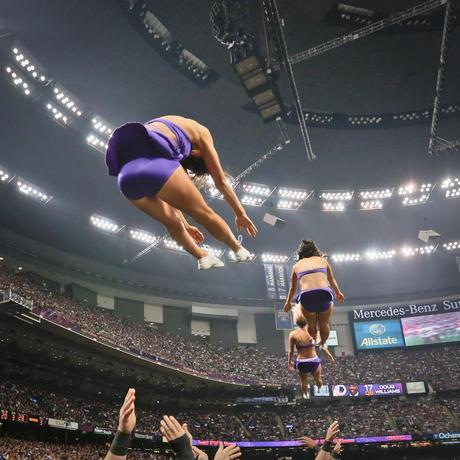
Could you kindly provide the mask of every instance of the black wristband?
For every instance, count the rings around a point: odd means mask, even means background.
[[[330,441],[326,439],[323,444],[322,449],[323,450],[330,453],[332,445],[331,441]]]
[[[110,450],[111,453],[118,456],[126,456],[131,442],[131,434],[122,432],[118,430],[116,433],[111,445]]]
[[[321,449],[320,445],[318,444],[317,444],[311,448],[316,452],[314,453],[319,453]]]
[[[187,435],[185,433],[179,438],[174,439],[171,441],[169,443],[176,454],[181,458],[189,458],[187,457],[193,458],[192,448],[190,445],[190,441]]]
[[[339,453],[334,450],[332,450],[331,454],[330,454],[332,458],[336,459],[340,459],[340,453]]]

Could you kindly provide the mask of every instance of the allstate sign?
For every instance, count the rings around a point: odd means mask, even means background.
[[[399,320],[385,320],[383,321],[375,321],[353,323],[357,349],[360,350],[382,348],[404,347],[404,341]]]

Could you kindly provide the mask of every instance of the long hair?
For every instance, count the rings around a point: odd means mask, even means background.
[[[187,158],[183,159],[180,163],[184,169],[188,172],[189,170],[193,175],[194,177],[198,177],[210,174],[209,173],[203,159],[204,158],[195,157],[190,154]]]
[[[323,256],[323,254],[316,243],[312,240],[302,240],[299,246],[298,250],[298,254],[299,260],[305,258],[316,256]]]

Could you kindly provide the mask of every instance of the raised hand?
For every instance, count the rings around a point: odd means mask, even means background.
[[[344,295],[340,290],[336,295],[336,297],[339,303],[344,303],[345,299]]]
[[[334,363],[335,361],[335,360],[333,356],[327,348],[323,348],[322,350],[326,355],[331,362]]]
[[[241,229],[245,229],[248,235],[254,237],[257,233],[258,231],[256,227],[249,217],[245,214],[244,214],[237,216],[235,219],[236,229],[237,227],[238,233]]]
[[[338,435],[340,431],[339,424],[337,421],[334,421],[329,427],[327,431],[326,438],[326,440],[331,441]]]
[[[186,230],[192,238],[197,244],[202,244],[204,241],[204,235],[197,227],[189,225],[186,228]]]
[[[188,426],[185,422],[182,426],[182,427],[185,431],[186,434],[189,439],[193,454],[196,460],[208,460],[208,455],[203,451],[195,446],[192,445],[193,437],[189,430],[188,431]]]
[[[160,430],[163,435],[167,440],[169,442],[179,438],[183,436],[186,432],[177,420],[173,416],[169,416],[165,415],[160,423]]]
[[[336,444],[335,445],[333,450],[338,454],[340,454],[342,452],[343,448],[342,443],[341,445],[341,440],[337,440]]]
[[[300,441],[302,445],[308,448],[313,448],[317,445],[317,441],[313,440],[313,439],[306,436],[303,436],[298,438],[298,441]]]
[[[127,393],[123,404],[119,412],[119,419],[118,430],[124,433],[131,434],[133,431],[136,423],[135,404],[135,389],[130,388]]]
[[[234,444],[232,444],[224,448],[222,443],[220,443],[219,447],[215,455],[214,460],[233,460],[237,459],[241,457],[241,452],[239,447]]]

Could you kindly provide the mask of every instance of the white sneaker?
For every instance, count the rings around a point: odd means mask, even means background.
[[[325,344],[320,344],[319,347],[319,349],[324,350],[328,350],[328,346],[327,343],[323,343]]]
[[[251,259],[251,254],[247,249],[242,246],[241,246],[239,250],[235,252],[234,253],[236,262],[242,262],[247,261]]]
[[[310,394],[308,393],[302,393],[302,395],[303,399],[308,400],[310,399]]]
[[[225,264],[217,257],[211,254],[208,254],[208,255],[198,260],[198,269],[200,270],[204,270],[212,268],[221,268],[225,266]]]

